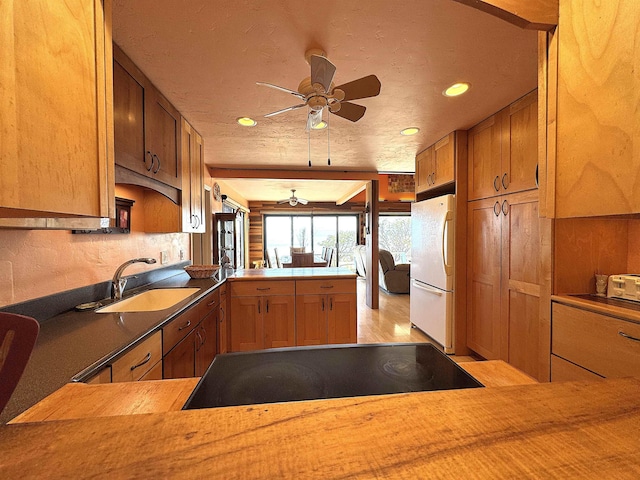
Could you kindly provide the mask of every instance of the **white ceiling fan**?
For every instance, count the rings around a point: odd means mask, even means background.
[[[324,109],[333,114],[354,122],[358,121],[365,113],[367,108],[349,101],[376,96],[380,93],[381,83],[375,75],[370,75],[336,87],[332,82],[337,68],[326,58],[324,50],[314,49],[306,52],[305,57],[311,68],[311,75],[301,81],[296,91],[264,82],[257,82],[257,85],[265,86],[291,94],[303,102],[265,115],[265,117],[270,117],[307,106],[309,110],[306,129],[315,128],[322,120],[322,113]]]
[[[295,206],[299,204],[304,205],[308,204],[308,200],[301,198],[296,197],[295,194],[296,189],[291,189],[292,194],[289,198],[278,201],[277,200],[277,204],[283,204],[287,203],[291,206]]]

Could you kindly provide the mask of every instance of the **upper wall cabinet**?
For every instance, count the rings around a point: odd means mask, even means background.
[[[537,113],[537,90],[530,93],[468,131],[468,156],[469,160],[468,199],[473,200],[533,189],[537,187],[538,164],[537,155]]]
[[[118,183],[132,183],[157,190],[178,203],[177,191],[181,189],[181,175],[182,177],[180,134],[180,114],[122,51],[118,46],[113,44],[114,60],[113,64],[114,74],[115,159],[115,164],[125,169],[116,169],[116,179]]]
[[[0,1],[0,82],[2,93],[0,109],[0,217],[96,217],[99,226],[99,217],[113,217],[115,208],[114,196],[111,43],[111,0],[72,0],[61,2],[46,0],[14,1]]]
[[[183,150],[182,161],[182,231],[193,233],[205,233],[204,179],[204,149],[202,136],[182,117],[182,146]]]
[[[455,183],[456,147],[456,138],[457,132],[452,132],[416,156],[416,194],[441,187],[445,185],[449,185]]]
[[[546,215],[560,217],[577,217],[640,213],[640,91],[638,26],[640,22],[640,10],[637,2],[630,0],[617,0],[606,2],[560,2],[560,25],[549,50],[549,99],[548,126],[549,164],[547,176],[551,185]],[[553,111],[556,104],[555,78],[553,74],[557,65],[557,112]],[[553,150],[554,140],[558,149]]]

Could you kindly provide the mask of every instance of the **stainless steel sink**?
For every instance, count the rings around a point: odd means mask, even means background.
[[[151,289],[107,306],[96,310],[96,313],[113,313],[157,311],[172,307],[181,301],[201,290],[198,288],[164,288],[162,289]]]

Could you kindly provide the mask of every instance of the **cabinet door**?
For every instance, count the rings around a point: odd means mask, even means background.
[[[186,233],[205,233],[204,210],[204,180],[203,145],[202,138],[183,117],[181,121],[182,149],[182,231]]]
[[[159,361],[148,371],[139,379],[140,381],[157,380],[163,380],[163,365],[162,361]]]
[[[434,145],[433,164],[433,169],[431,186],[438,186],[450,183],[455,181],[455,132],[452,132]]]
[[[468,203],[468,221],[467,289],[468,300],[467,309],[467,346],[487,359],[506,359],[506,351],[503,356],[500,347],[501,338],[500,309],[501,294],[500,290],[501,234],[501,205],[498,197]]]
[[[228,314],[229,310],[228,306],[227,287],[225,283],[220,290],[220,301],[218,321],[218,353],[227,353],[229,340],[228,338],[229,328],[228,329],[230,315]]]
[[[499,114],[495,114],[468,131],[468,200],[474,200],[494,196],[500,193],[501,187],[501,123],[499,119]]]
[[[0,2],[0,16],[2,23],[0,30],[0,83],[2,91],[0,116],[0,217],[37,217],[67,215],[93,217],[111,217],[115,214],[113,150],[113,125],[110,0],[71,0],[62,4],[45,0],[22,1],[9,0]]]
[[[502,167],[500,183],[503,190],[508,193],[523,191],[537,188],[538,144],[538,114],[537,89],[511,105],[502,112]]]
[[[319,345],[326,344],[328,339],[327,328],[327,295],[298,295],[296,298],[296,306],[295,310],[296,320],[296,345],[300,346],[309,345]]]
[[[168,101],[151,83],[147,82],[145,86],[145,155],[151,155],[153,159],[152,173],[156,179],[166,184],[181,189],[181,176],[180,127],[180,114]]]
[[[268,296],[263,298],[264,302],[263,323],[264,321],[264,344],[265,348],[269,348],[288,347],[296,345],[295,332],[295,296]]]
[[[433,170],[433,145],[416,156],[415,188],[416,194],[425,191],[431,187],[431,174]]]
[[[176,378],[189,378],[195,376],[195,350],[194,346],[195,330],[193,330],[166,355],[163,358],[163,378],[167,379]]]
[[[357,302],[356,295],[352,294],[336,294],[327,296],[328,302],[327,320],[328,338],[328,343],[332,344],[345,343],[357,343]]]
[[[258,350],[264,348],[264,333],[262,317],[262,313],[264,306],[264,300],[260,297],[250,297],[231,297],[231,309],[233,317],[233,322],[230,326],[231,348],[231,352]]]
[[[502,241],[502,286],[501,291],[502,313],[502,351],[508,350],[508,363],[537,379],[541,375],[540,356],[540,230],[539,226],[537,190],[508,195],[501,197]]]
[[[216,332],[218,317],[218,311],[211,311],[200,323],[196,330],[194,343],[196,351],[195,356],[195,376],[202,376],[205,372],[214,358],[217,352],[217,337]]]
[[[114,115],[114,137],[115,163],[128,169],[147,176],[152,168],[152,159],[145,155],[144,134],[144,77],[141,73],[124,54],[117,45],[114,45],[113,77]]]

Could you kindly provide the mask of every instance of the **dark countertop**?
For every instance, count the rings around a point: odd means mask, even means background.
[[[223,283],[214,278],[204,279],[192,279],[182,269],[178,269],[174,275],[157,282],[126,292],[125,297],[150,288],[194,287],[201,289],[172,307],[164,310],[149,312],[111,313],[96,313],[92,310],[81,312],[70,310],[59,314],[45,321],[40,321],[40,331],[36,345],[23,375],[8,404],[0,416],[0,422],[4,423],[28,408],[70,381],[83,381],[132,346],[141,341],[188,308],[191,304]]]

